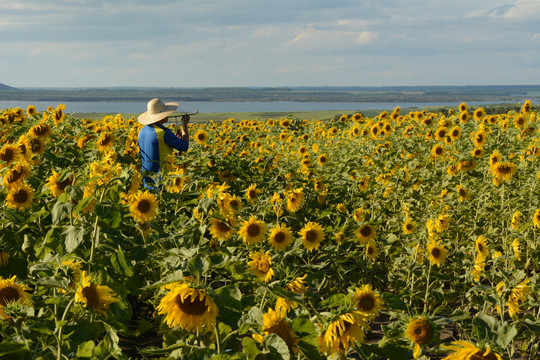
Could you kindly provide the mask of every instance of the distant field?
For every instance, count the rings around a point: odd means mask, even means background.
[[[332,110],[328,111],[314,111],[292,112],[235,112],[213,113],[200,113],[192,117],[192,122],[197,123],[202,123],[210,121],[222,121],[231,118],[239,120],[250,119],[258,119],[263,120],[272,118],[277,119],[284,117],[305,119],[312,120],[321,120],[330,119],[345,114],[352,115],[355,111],[347,110]],[[519,105],[511,103],[501,103],[484,107],[488,113],[504,113],[510,110],[519,110]],[[411,111],[426,110],[432,112],[446,112],[450,107],[433,106],[420,109],[418,108],[408,108],[402,107],[401,112],[405,114]],[[115,115],[117,114],[97,113],[73,113],[73,117],[89,119],[100,119],[107,115]],[[374,110],[369,110],[359,111],[366,117],[374,117],[383,111],[389,109],[376,109]],[[126,113],[122,115],[126,118],[133,116],[137,117],[139,114],[134,114]],[[475,107],[471,107],[473,110]]]

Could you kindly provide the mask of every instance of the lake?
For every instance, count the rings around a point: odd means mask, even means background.
[[[431,106],[457,106],[462,102],[442,102],[438,103],[430,102],[399,103],[393,102],[297,102],[275,101],[273,102],[180,102],[179,112],[194,112],[198,110],[201,113],[257,112],[284,112],[325,111],[341,110],[352,111],[377,110],[392,110],[398,106],[402,108],[421,108]],[[63,102],[66,106],[65,113],[109,113],[134,114],[146,111],[147,102]],[[38,101],[31,102],[25,101],[0,101],[0,110],[12,107],[19,107],[25,109],[30,105],[34,105],[38,111],[44,111],[49,106],[56,107],[59,103]],[[481,106],[499,103],[499,101],[467,102],[468,105]]]

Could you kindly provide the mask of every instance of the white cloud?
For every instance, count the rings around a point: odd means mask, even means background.
[[[378,38],[378,34],[374,32],[370,31],[362,31],[358,36],[356,40],[356,44],[362,45],[370,43],[377,40]]]

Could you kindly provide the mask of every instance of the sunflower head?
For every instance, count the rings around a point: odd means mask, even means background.
[[[356,308],[360,312],[364,314],[367,318],[371,319],[378,315],[383,306],[383,301],[379,293],[373,290],[370,284],[361,286],[363,288],[357,288],[352,295],[352,303]]]
[[[269,251],[265,253],[263,250],[250,254],[251,261],[248,262],[249,271],[253,274],[266,283],[268,283],[274,274],[274,272],[271,266],[272,264],[271,256]]]
[[[10,188],[8,194],[6,198],[6,205],[12,209],[21,210],[31,209],[34,194],[34,190],[29,186],[23,183],[20,183]]]
[[[172,328],[178,326],[183,329],[189,331],[196,331],[200,332],[204,329],[213,329],[217,316],[218,311],[217,306],[212,298],[208,295],[204,289],[198,289],[192,288],[185,283],[174,283],[166,287],[169,291],[162,299],[157,308],[158,314],[166,314],[165,319],[165,323]]]
[[[431,342],[435,339],[436,330],[435,325],[431,323],[428,319],[424,317],[418,318],[410,318],[406,331],[406,335],[415,346],[413,357],[416,359],[419,357],[420,347],[427,344]]]
[[[146,223],[151,221],[156,215],[158,207],[158,203],[156,198],[153,194],[146,190],[145,192],[140,191],[135,195],[133,196],[130,208],[131,215],[138,221],[141,223]]]
[[[376,238],[376,231],[375,227],[368,224],[364,224],[357,229],[356,234],[356,239],[362,242],[367,242]]]
[[[240,229],[239,233],[242,237],[245,244],[255,244],[261,242],[265,234],[267,225],[263,222],[256,219],[258,218],[251,216],[249,220],[244,221]]]
[[[105,313],[111,303],[119,302],[119,300],[108,286],[93,284],[91,277],[86,275],[85,270],[81,274],[81,281],[78,287],[78,289],[75,295],[75,301],[78,302],[83,303],[85,307],[102,313]]]
[[[289,246],[292,242],[293,238],[293,234],[290,228],[283,224],[278,224],[271,229],[268,241],[275,249],[279,251],[283,250]]]
[[[15,302],[23,304],[31,305],[31,294],[25,292],[31,289],[26,286],[16,282],[16,276],[11,277],[13,278],[8,279],[4,279],[0,276],[0,318],[4,320],[10,317],[5,314],[4,308],[10,306],[8,305]]]
[[[301,236],[303,245],[305,246],[308,251],[311,251],[318,248],[321,242],[325,239],[324,231],[321,225],[315,222],[309,222],[300,230],[299,235]]]

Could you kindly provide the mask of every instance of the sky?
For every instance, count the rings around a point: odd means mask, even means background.
[[[540,0],[372,0],[232,0],[222,1],[200,0],[16,0],[0,0],[0,83],[15,87],[102,87],[125,86],[182,87],[373,86],[464,85],[540,85]]]

